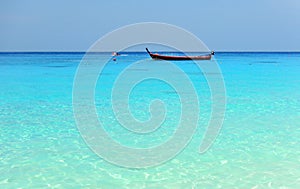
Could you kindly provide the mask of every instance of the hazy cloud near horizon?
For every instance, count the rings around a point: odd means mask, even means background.
[[[85,51],[99,38],[111,31],[125,25],[140,22],[162,22],[176,25],[190,31],[203,41],[210,49],[221,50],[238,50],[251,51],[255,50],[268,51],[300,51],[300,2],[297,0],[266,0],[240,1],[234,0],[198,1],[194,0],[186,1],[157,1],[159,0],[145,1],[132,0],[124,1],[119,0],[103,2],[94,0],[86,1],[70,1],[72,0],[60,1],[56,0],[50,1],[46,1],[30,0],[26,1],[10,0],[2,0],[0,4],[0,51]]]

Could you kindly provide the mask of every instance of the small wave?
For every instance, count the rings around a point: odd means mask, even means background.
[[[70,67],[72,66],[61,65],[58,65],[54,66],[43,66],[43,67],[56,68],[61,68]]]

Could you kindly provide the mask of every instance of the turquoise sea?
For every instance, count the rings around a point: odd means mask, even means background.
[[[223,75],[226,87],[227,103],[225,120],[219,136],[206,153],[198,154],[199,146],[207,126],[211,110],[210,91],[203,75],[215,73],[202,73],[192,62],[173,62],[188,74],[194,84],[200,103],[200,120],[195,134],[188,146],[174,158],[159,166],[141,169],[125,168],[108,163],[95,154],[85,143],[76,126],[72,105],[72,89],[77,67],[85,53],[0,53],[0,188],[231,188],[300,188],[300,53],[285,52],[281,53],[233,53],[217,52],[215,56]],[[120,71],[133,62],[147,58],[154,67],[156,62],[150,59],[146,53],[123,53],[114,61],[108,63],[101,76],[104,82],[97,84],[95,95],[95,102],[98,114],[108,134],[114,139],[127,146],[145,148],[162,143],[175,131],[180,109],[180,102],[178,96],[170,86],[155,80],[146,81],[135,87],[129,100],[133,115],[141,120],[147,120],[149,116],[149,102],[153,99],[158,98],[165,102],[168,109],[168,116],[160,129],[150,135],[135,135],[119,126],[111,109],[109,88]],[[132,72],[147,72],[147,69],[141,69],[132,70]]]

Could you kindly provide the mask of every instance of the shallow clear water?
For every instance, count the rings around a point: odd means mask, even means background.
[[[255,188],[300,188],[300,53],[217,53],[216,58],[222,71],[226,85],[227,95],[227,109],[224,124],[219,136],[211,148],[204,154],[198,154],[198,148],[209,120],[210,110],[210,93],[203,74],[194,65],[187,62],[176,62],[189,76],[195,85],[200,101],[200,119],[198,128],[190,144],[178,156],[162,165],[145,169],[127,169],[110,164],[100,158],[90,150],[81,137],[75,123],[72,107],[72,86],[77,67],[84,54],[80,53],[0,53],[0,188],[105,188]],[[99,116],[111,137],[123,144],[134,147],[146,147],[157,145],[166,140],[174,131],[180,109],[178,97],[171,87],[159,81],[146,81],[132,91],[132,113],[141,120],[147,120],[149,116],[148,109],[149,102],[154,98],[160,98],[166,102],[169,111],[168,118],[157,132],[150,135],[136,136],[121,128],[115,119],[109,103],[110,94],[104,89],[109,88],[120,71],[131,63],[149,57],[144,53],[129,53],[118,58],[117,63],[110,62],[102,75],[105,82],[97,84],[95,102]],[[147,72],[142,69],[134,72]]]

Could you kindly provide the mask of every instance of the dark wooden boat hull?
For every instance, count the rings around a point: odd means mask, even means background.
[[[213,54],[214,56],[214,52],[211,53],[211,54],[199,56],[170,56],[155,54],[151,53],[148,49],[147,47],[146,50],[151,57],[152,59],[169,60],[210,60],[212,56]]]

